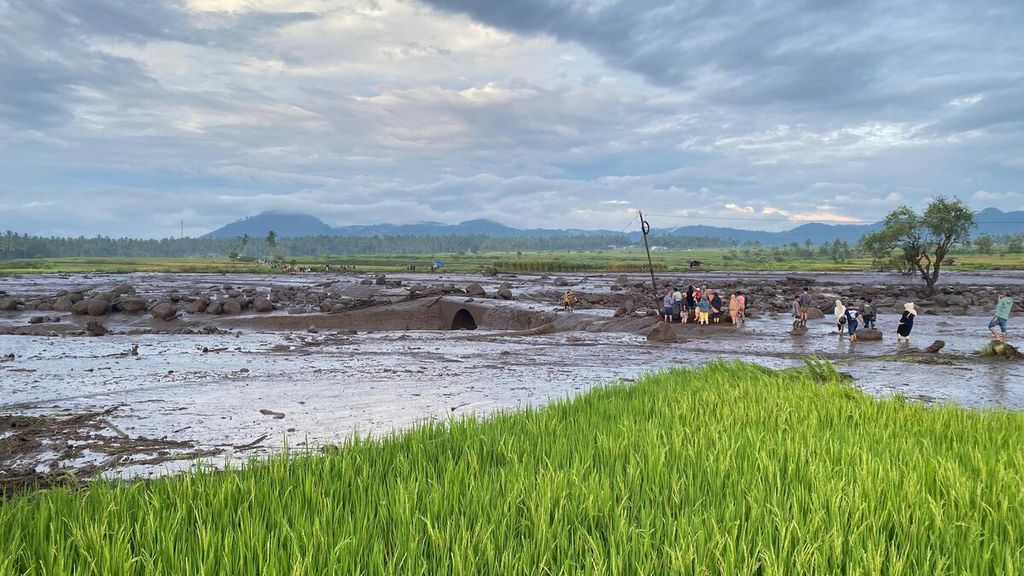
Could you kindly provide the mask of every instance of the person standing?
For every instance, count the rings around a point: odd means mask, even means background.
[[[673,291],[670,289],[663,297],[662,303],[663,305],[663,318],[665,322],[671,323],[672,319],[674,302],[673,295]]]
[[[678,316],[680,317],[680,321],[682,321],[684,310],[683,296],[681,292],[678,287],[673,289],[672,297],[673,295],[673,317]]]
[[[729,302],[728,306],[730,318],[733,325],[738,325],[739,321],[740,307],[739,298],[736,293],[732,293],[729,298]]]
[[[707,294],[702,292],[698,305],[699,315],[699,325],[708,326],[711,307],[709,298]]]
[[[564,311],[572,313],[577,299],[575,295],[571,289],[568,289],[563,297],[564,305]]]
[[[1005,342],[1008,338],[1007,329],[1007,324],[1014,302],[1006,290],[1001,290],[999,294],[999,298],[997,302],[993,317],[988,326],[989,329],[993,336],[993,340]],[[1001,330],[997,334],[996,327]]]
[[[722,313],[723,303],[717,291],[712,291],[711,294],[710,302],[712,310],[711,309],[712,322],[716,324],[720,324]]]
[[[806,287],[798,298],[799,308],[799,315],[800,325],[805,327],[807,322],[810,307],[813,303],[813,299]]]
[[[686,323],[691,313],[696,315],[696,301],[694,295],[694,287],[690,284],[685,295],[687,311],[687,317],[682,321]]]
[[[845,325],[847,321],[847,317],[846,315],[847,309],[838,298],[835,303],[834,315],[836,319],[837,331],[840,336],[843,334]]]
[[[876,312],[871,298],[866,298],[862,307],[861,318],[862,318],[865,329],[875,329]]]
[[[916,310],[913,303],[906,303],[904,312],[902,313],[897,330],[897,342],[903,341],[910,342],[910,338],[916,315]]]
[[[746,298],[743,292],[737,291],[737,298],[739,315],[738,315],[740,322],[745,322]]]

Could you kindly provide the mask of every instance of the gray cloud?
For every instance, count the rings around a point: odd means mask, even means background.
[[[444,221],[489,217],[512,225],[622,228],[634,206],[689,222],[723,224],[714,218],[745,218],[741,225],[780,228],[797,216],[876,218],[902,202],[919,205],[934,194],[960,194],[979,208],[996,201],[1006,208],[1019,198],[1024,152],[1022,7],[998,1],[981,7],[953,2],[754,2],[580,1],[363,0],[216,0],[231,10],[199,10],[184,0],[0,0],[0,214],[0,228],[49,233],[170,235],[182,218],[193,235],[264,209],[317,213],[330,223]]]

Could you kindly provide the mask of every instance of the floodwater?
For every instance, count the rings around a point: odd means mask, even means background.
[[[976,360],[968,356],[987,341],[986,317],[919,316],[912,345],[923,347],[940,338],[947,344],[941,356],[955,359],[949,364],[916,364],[880,359],[900,350],[893,337],[897,316],[881,314],[877,325],[886,333],[884,341],[851,343],[837,335],[830,318],[811,322],[806,336],[790,336],[790,318],[783,315],[752,319],[745,326],[708,329],[686,326],[682,343],[651,344],[640,334],[620,332],[560,332],[536,337],[499,332],[400,331],[359,333],[236,330],[215,334],[126,334],[97,337],[0,336],[0,356],[13,352],[16,360],[0,363],[0,414],[48,415],[110,410],[109,421],[128,436],[191,441],[199,449],[219,451],[214,461],[268,453],[285,446],[334,444],[353,434],[383,435],[426,420],[545,404],[603,384],[676,365],[698,365],[714,359],[739,359],[776,367],[799,365],[807,355],[829,358],[854,378],[855,385],[876,396],[900,395],[933,403],[950,402],[977,408],[1024,409],[1024,366],[1020,363]],[[191,278],[154,274],[152,293],[200,282],[254,285],[261,277]],[[16,289],[8,279],[0,289],[32,293],[31,282],[41,294],[69,285],[81,288],[84,278],[24,277]],[[139,466],[128,460],[114,471],[126,475],[161,473],[183,466],[182,462]],[[265,283],[313,282],[304,277],[262,277]],[[146,280],[132,274],[131,282],[145,293]],[[607,318],[608,309],[577,312]],[[137,343],[138,356],[126,354]]]

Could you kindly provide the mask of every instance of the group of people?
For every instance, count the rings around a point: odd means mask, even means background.
[[[730,294],[727,303],[723,303],[721,296],[716,290],[709,290],[705,287],[696,288],[690,284],[684,294],[678,287],[668,290],[662,299],[663,311],[663,320],[670,323],[677,320],[684,324],[694,321],[699,325],[720,324],[724,313],[728,312],[731,322],[735,325],[745,321],[746,297],[742,292],[735,292]]]
[[[860,328],[875,329],[876,310],[871,298],[864,298],[860,311],[845,305],[839,298],[835,302],[834,315],[838,333],[840,337],[846,332],[851,342],[857,342],[857,333]],[[1014,302],[1005,290],[1000,292],[993,317],[988,326],[994,340],[1006,342],[1007,338],[1007,324]],[[911,335],[918,312],[913,302],[904,303],[904,308],[897,326],[897,342],[910,342]],[[795,319],[794,325],[806,326],[807,317],[812,300],[808,290],[804,289],[803,293],[794,299],[792,312]]]

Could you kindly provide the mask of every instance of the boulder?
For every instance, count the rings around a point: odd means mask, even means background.
[[[936,340],[929,346],[923,350],[926,353],[937,353],[945,346],[945,342],[941,340]]]
[[[386,286],[387,284],[386,276],[382,274],[376,276],[374,281],[376,285],[382,286]]]
[[[119,296],[130,294],[135,294],[136,290],[133,286],[126,284],[121,284],[111,289],[110,293]]]
[[[91,300],[81,300],[73,304],[70,310],[72,314],[79,315],[83,315],[87,314],[88,310],[88,305]]]
[[[19,302],[12,298],[4,298],[0,300],[0,311],[17,311],[19,308]]]
[[[670,324],[663,322],[658,322],[648,333],[646,337],[648,341],[657,342],[672,342],[677,340],[675,332],[673,328]]]
[[[123,312],[132,314],[144,312],[148,307],[148,303],[143,299],[139,297],[127,297],[119,300],[116,304],[117,308]]]
[[[209,300],[205,297],[201,297],[189,303],[186,307],[186,312],[190,314],[195,314],[205,312],[210,304]]]
[[[856,335],[858,340],[863,341],[879,341],[883,339],[883,334],[880,330],[874,329],[862,329],[857,331]]]
[[[629,310],[625,307],[618,307],[614,312],[614,317],[619,318],[627,316],[630,314]]]
[[[566,278],[562,277],[558,277],[553,282],[554,286],[563,287],[569,286],[570,284]]]
[[[820,309],[815,307],[811,307],[808,309],[807,316],[808,320],[816,320],[825,318],[825,313]]]
[[[263,313],[272,312],[274,309],[272,302],[264,297],[258,297],[254,299],[253,307],[256,312]]]
[[[178,313],[177,309],[169,302],[163,302],[153,306],[150,310],[150,314],[155,318],[166,321],[176,318]]]
[[[71,310],[75,302],[70,295],[63,295],[58,297],[53,305],[53,309],[57,311],[64,312],[72,311]]]
[[[211,301],[207,306],[205,312],[208,314],[219,315],[224,313],[223,303],[220,301]]]
[[[467,286],[465,290],[467,295],[474,297],[486,297],[486,292],[483,287],[476,283],[472,283]]]
[[[236,315],[242,313],[242,308],[241,304],[238,299],[230,298],[223,302],[223,313],[228,314]]]
[[[506,300],[513,300],[513,294],[511,289],[504,287],[498,290],[497,295],[499,299]]]

